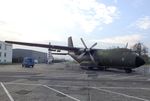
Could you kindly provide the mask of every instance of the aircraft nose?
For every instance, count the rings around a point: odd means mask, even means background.
[[[145,62],[141,57],[137,56],[136,57],[135,63],[136,67],[137,67],[141,66],[145,64]]]

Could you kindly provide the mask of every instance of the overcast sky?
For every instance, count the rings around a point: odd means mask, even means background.
[[[51,42],[54,44],[67,45],[67,39],[69,36],[73,36],[75,46],[83,46],[81,43],[80,38],[83,37],[89,47],[95,42],[99,42],[96,48],[106,48],[111,46],[120,45],[124,45],[128,42],[130,46],[139,41],[145,43],[150,49],[150,40],[149,42],[150,34],[150,14],[149,10],[150,8],[149,3],[150,5],[150,0],[0,0],[0,41],[10,40],[30,42],[45,43]],[[24,48],[23,46],[13,46],[16,47]],[[30,47],[25,47],[26,49]]]

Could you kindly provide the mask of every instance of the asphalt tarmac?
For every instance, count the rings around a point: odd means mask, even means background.
[[[144,66],[137,69],[132,73],[131,74],[127,74],[123,71],[120,70],[110,69],[106,71],[93,70],[93,71],[79,69],[79,65],[71,63],[57,63],[55,64],[36,64],[34,68],[23,68],[22,69],[21,64],[11,65],[0,65],[0,101],[150,101],[150,73],[149,66]]]

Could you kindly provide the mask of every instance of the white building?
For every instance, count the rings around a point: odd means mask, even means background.
[[[12,45],[4,42],[0,41],[0,64],[7,63],[12,63]]]

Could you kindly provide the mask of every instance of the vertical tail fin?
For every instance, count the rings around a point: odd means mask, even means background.
[[[68,37],[68,47],[74,47],[73,44],[72,37],[70,37],[72,36]],[[68,54],[73,58],[76,60],[75,52],[71,51],[68,51]]]
[[[72,36],[68,37],[68,47],[74,47],[73,44],[72,37],[70,37]]]

